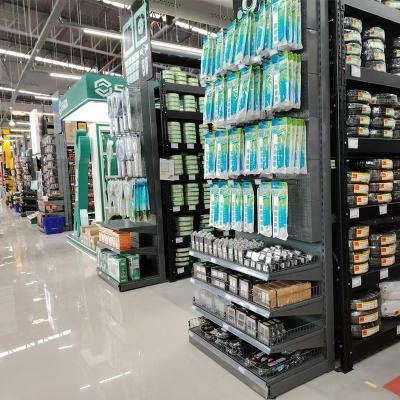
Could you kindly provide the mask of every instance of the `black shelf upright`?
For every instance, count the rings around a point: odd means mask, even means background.
[[[392,203],[380,205],[369,205],[357,208],[348,207],[347,198],[347,173],[349,169],[349,161],[362,157],[392,157],[399,154],[400,141],[395,139],[351,138],[346,137],[346,93],[348,89],[362,89],[373,93],[394,93],[400,96],[400,78],[390,73],[374,71],[363,67],[355,69],[345,64],[345,45],[343,37],[343,22],[345,16],[359,18],[366,24],[382,27],[389,36],[400,31],[400,12],[374,0],[336,0],[330,2],[330,42],[331,62],[332,144],[333,210],[335,217],[333,227],[333,243],[335,282],[335,331],[336,353],[340,360],[339,370],[345,373],[351,371],[356,362],[383,349],[400,340],[400,319],[382,318],[380,331],[375,335],[361,339],[354,339],[351,333],[350,300],[354,294],[367,289],[374,289],[381,281],[400,278],[400,266],[396,265],[379,270],[372,270],[360,276],[352,276],[349,267],[349,228],[362,222],[372,226],[391,223],[399,221],[400,203]]]
[[[206,182],[204,179],[200,164],[200,173],[196,175],[191,175],[185,174],[177,176],[175,180],[165,181],[161,181],[164,222],[164,234],[166,242],[166,264],[168,278],[171,282],[191,276],[192,264],[186,267],[177,267],[175,262],[176,248],[189,247],[190,236],[182,237],[177,237],[176,232],[176,218],[182,216],[194,216],[194,229],[199,230],[199,215],[208,213],[209,209],[204,206],[202,184]],[[166,104],[166,95],[169,93],[176,93],[180,95],[194,95],[197,99],[205,94],[205,89],[199,86],[194,86],[168,83],[163,80],[160,83],[160,108],[161,128],[159,131],[159,150],[161,158],[167,159],[174,154],[180,154],[184,155],[189,154],[197,155],[203,153],[203,148],[200,142],[200,126],[203,122],[203,114],[199,112],[176,111],[168,110]],[[200,193],[198,206],[190,206],[186,205],[177,207],[173,206],[172,199],[171,186],[175,184],[184,184],[187,183],[198,183]],[[190,122],[196,123],[197,137],[197,144],[175,143],[171,143],[168,136],[168,122],[177,121],[181,123]]]

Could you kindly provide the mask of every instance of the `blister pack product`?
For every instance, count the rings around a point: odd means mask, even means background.
[[[245,175],[258,174],[258,163],[257,158],[258,152],[257,148],[258,144],[258,125],[245,126],[245,132],[244,155],[244,166],[243,171]]]
[[[244,134],[242,128],[237,128],[235,129],[231,129],[229,133],[229,177],[235,178],[243,173],[243,165],[244,143]]]
[[[235,52],[234,61],[234,65],[238,66],[244,63],[243,62],[247,41],[247,37],[249,33],[250,18],[248,13],[244,13],[241,19],[236,23],[238,24],[236,38]]]
[[[239,96],[240,72],[236,71],[237,72],[232,72],[228,73],[226,80],[227,91],[226,100],[227,104],[226,109],[226,123],[231,124],[235,122],[237,117],[237,113]]]
[[[205,143],[204,144],[204,179],[210,179],[215,178],[216,158],[215,160],[216,154],[216,140],[214,132],[207,132],[204,136]]]
[[[219,213],[218,224],[217,226],[219,229],[228,230],[230,229],[231,209],[231,203],[232,199],[231,194],[231,184],[225,182],[220,185],[219,192]]]
[[[262,92],[261,107],[261,111],[265,113],[267,117],[272,115],[273,104],[274,84],[274,73],[273,75],[274,68],[271,60],[263,62],[262,69]]]
[[[217,127],[221,127],[225,126],[226,112],[226,90],[225,77],[219,77],[215,82],[214,106],[214,113],[213,124]]]
[[[263,235],[267,237],[272,237],[273,232],[272,223],[272,214],[271,210],[272,200],[271,183],[263,182],[258,186],[257,196],[258,218],[258,233]]]
[[[243,231],[249,233],[254,233],[254,208],[255,204],[254,199],[254,191],[253,186],[251,182],[242,182],[243,198]]]
[[[237,110],[237,115],[236,122],[242,122],[246,121],[247,116],[248,106],[251,89],[252,67],[248,66],[241,69],[240,74],[239,97],[238,105]]]
[[[225,41],[223,61],[223,69],[226,71],[230,70],[235,69],[234,62],[235,55],[236,37],[236,31],[238,24],[236,20],[233,20],[229,25],[226,31],[225,37]]]
[[[222,74],[224,65],[224,45],[225,33],[223,29],[222,29],[218,32],[216,40],[215,59],[215,74],[218,75]]]
[[[243,194],[242,187],[240,182],[233,182],[231,192],[232,197],[231,206],[231,229],[238,231],[243,231],[243,209],[244,211],[243,202]]]
[[[229,137],[228,130],[222,129],[216,132],[215,146],[216,160],[215,177],[221,179],[228,179],[229,175],[228,153],[229,151]]]
[[[271,154],[272,132],[272,121],[261,121],[259,124],[258,147],[258,154],[257,158],[258,166],[258,172],[265,175],[270,174],[272,166],[271,163]]]
[[[287,240],[288,236],[288,226],[287,222],[288,216],[288,186],[286,182],[271,182],[272,192],[272,217],[273,233],[273,237],[283,240]]]
[[[215,88],[214,83],[210,83],[206,85],[205,90],[205,104],[203,116],[203,123],[206,124],[212,123],[214,118],[214,108]]]

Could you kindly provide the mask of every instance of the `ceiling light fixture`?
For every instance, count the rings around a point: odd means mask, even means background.
[[[190,47],[162,41],[152,40],[151,42],[152,46],[155,51],[160,50],[174,50],[180,53],[186,53],[192,55],[198,55],[200,58],[202,54],[202,49],[198,48]]]
[[[116,7],[125,9],[130,8],[126,5],[115,1],[107,0],[103,0],[102,2],[105,4],[112,5]]]
[[[11,88],[5,87],[0,87],[0,90],[3,91],[13,92],[16,90]]]
[[[37,95],[36,94],[35,99],[42,100],[52,101],[53,100],[58,100],[58,97],[45,96]]]
[[[122,35],[119,33],[107,32],[109,31],[95,29],[85,28],[83,28],[83,32],[91,35],[100,36],[106,37],[119,40],[122,40]]]
[[[70,74],[56,73],[53,72],[49,74],[51,77],[58,78],[69,79],[74,80],[78,80],[82,78],[82,77],[83,76]]]
[[[12,132],[22,132],[20,133],[26,132],[30,132],[30,130],[29,129],[19,128],[13,128],[9,130]]]
[[[47,96],[45,97],[51,96],[43,93],[31,91],[25,90],[19,90],[19,93],[35,96]]]
[[[26,126],[30,126],[30,122],[16,121],[16,125]]]
[[[214,37],[218,36],[216,34],[212,32],[208,32],[208,31],[202,28],[196,26],[192,26],[186,22],[180,21],[179,20],[175,22],[176,25],[184,29],[190,30],[197,33],[201,34],[201,35]]]

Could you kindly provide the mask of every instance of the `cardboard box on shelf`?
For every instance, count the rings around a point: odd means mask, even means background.
[[[75,134],[78,128],[77,123],[75,122],[65,122],[66,144],[74,144],[75,140]]]

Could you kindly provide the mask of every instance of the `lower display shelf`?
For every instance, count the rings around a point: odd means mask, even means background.
[[[386,268],[380,268],[370,269],[367,273],[357,276],[352,276],[352,290],[360,290],[368,288],[379,284],[380,282],[392,279],[400,279],[400,265],[397,264]]]
[[[153,276],[141,279],[137,281],[131,281],[124,283],[119,282],[109,275],[105,273],[98,268],[97,267],[97,272],[98,276],[109,284],[113,287],[121,292],[123,292],[140,288],[160,283],[161,281],[160,276]]]
[[[81,239],[74,234],[76,233],[70,233],[66,235],[67,239],[67,242],[79,250],[84,252],[88,255],[93,258],[96,258],[96,251],[85,244],[80,240]]]
[[[326,361],[321,353],[317,353],[310,352],[311,357],[303,362],[299,365],[285,366],[283,369],[281,363],[277,369],[276,373],[268,377],[262,377],[257,373],[257,369],[252,370],[243,363],[241,359],[227,354],[214,344],[209,342],[203,337],[201,329],[198,327],[189,328],[189,342],[211,358],[245,384],[265,398],[274,398],[322,374],[327,371]]]
[[[369,337],[361,339],[353,339],[353,357],[354,361],[359,361],[388,347],[395,343],[400,342],[400,317],[398,318],[382,318],[381,323],[381,327],[379,332]]]
[[[124,254],[129,255],[127,254],[138,255],[148,255],[146,256],[153,255],[157,255],[157,251],[155,247],[151,246],[134,248],[127,250],[121,250],[113,247],[101,242],[97,242],[97,246],[103,249],[107,249],[117,254],[124,255]]]
[[[236,336],[263,352],[267,354],[279,353],[285,351],[293,351],[312,348],[322,347],[324,338],[323,333],[323,328],[316,323],[310,323],[287,332],[287,335],[279,343],[269,346],[263,343],[241,330],[232,325],[223,319],[200,306],[194,303],[192,308],[209,320]]]

